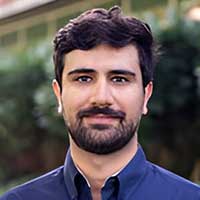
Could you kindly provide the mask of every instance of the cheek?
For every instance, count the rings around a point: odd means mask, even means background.
[[[88,102],[88,96],[87,92],[83,91],[79,91],[69,88],[67,90],[63,90],[62,95],[62,100],[64,108],[65,111],[68,116],[71,115],[69,116],[73,115]]]
[[[128,119],[135,119],[141,116],[141,115],[143,111],[144,99],[144,95],[142,93],[138,92],[133,93],[133,90],[131,94],[130,92],[129,95],[123,96],[122,94],[120,95],[124,97],[120,99],[120,104],[122,105],[122,109],[126,112],[127,118]]]

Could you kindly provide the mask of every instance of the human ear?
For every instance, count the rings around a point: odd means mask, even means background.
[[[143,113],[145,116],[148,112],[148,108],[147,105],[150,98],[152,94],[153,90],[153,83],[151,82],[149,82],[145,88],[144,100],[143,109]]]
[[[61,96],[61,90],[59,85],[56,79],[55,78],[52,82],[52,87],[55,95],[57,99],[58,105],[58,113],[62,113],[62,109]]]

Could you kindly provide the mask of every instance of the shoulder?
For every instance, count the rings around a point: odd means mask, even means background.
[[[56,195],[56,190],[60,190],[64,186],[63,167],[63,166],[32,180],[25,183],[16,187],[11,189],[2,196],[1,195],[0,200],[23,200],[28,199],[30,200],[35,199],[39,200],[46,199],[53,199],[51,194],[55,193]],[[50,197],[52,198],[48,198],[48,196]]]
[[[154,184],[158,186],[158,189],[160,189],[160,191],[165,191],[172,195],[176,195],[177,198],[175,199],[189,199],[200,200],[200,186],[192,182],[165,169],[149,162],[148,163],[148,172],[147,176],[152,179],[152,184]]]

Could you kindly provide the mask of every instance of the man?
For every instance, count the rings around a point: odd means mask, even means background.
[[[142,114],[147,114],[147,104],[152,93],[153,85],[153,69],[155,57],[155,46],[151,31],[148,25],[134,18],[123,15],[119,7],[115,6],[109,10],[101,9],[94,9],[86,12],[70,22],[57,33],[55,40],[54,58],[56,78],[53,82],[53,89],[58,101],[58,109],[63,115],[67,129],[69,133],[70,146],[64,166],[7,192],[0,200],[101,200],[200,200],[200,188],[196,185],[147,161],[142,149],[137,140],[137,132]]]

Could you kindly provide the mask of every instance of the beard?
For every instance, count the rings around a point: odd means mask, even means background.
[[[109,108],[100,108],[94,107],[86,110],[82,110],[78,112],[76,117],[77,121],[69,127],[67,121],[64,116],[66,126],[71,137],[78,147],[91,153],[103,155],[112,153],[117,151],[121,149],[133,138],[136,133],[139,126],[140,118],[139,116],[137,122],[129,121],[128,123],[125,119],[125,113],[121,111],[115,111]],[[87,126],[83,124],[83,118],[96,115],[98,114],[103,114],[110,117],[117,118],[119,121],[116,126],[104,124],[97,124],[87,125]]]

